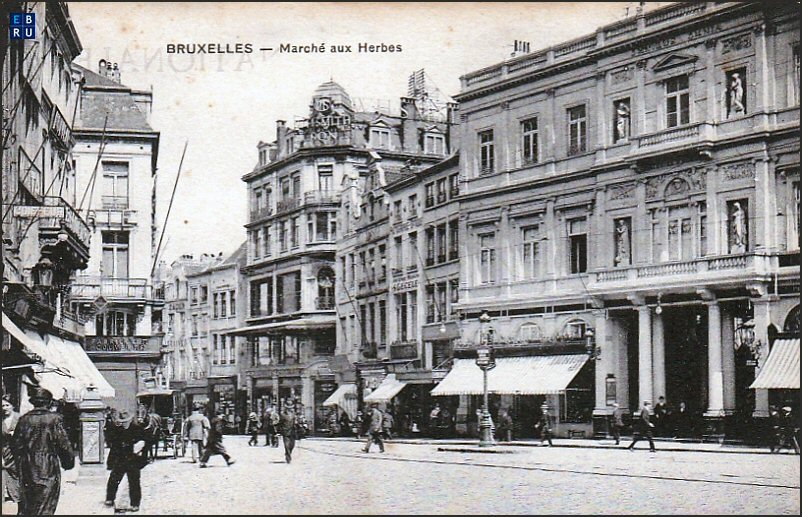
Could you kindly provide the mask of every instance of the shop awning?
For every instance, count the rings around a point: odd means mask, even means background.
[[[69,368],[71,373],[80,383],[84,389],[91,385],[96,387],[100,396],[107,398],[111,398],[115,397],[115,390],[98,370],[79,343],[53,335],[47,335],[47,340],[48,346],[60,353],[65,365]]]
[[[314,316],[310,317],[271,323],[241,327],[224,333],[230,335],[268,334],[268,331],[297,331],[321,329],[334,327],[336,320],[336,316]]]
[[[496,359],[496,367],[488,371],[488,392],[499,394],[535,395],[556,394],[564,391],[588,359],[587,354],[518,357],[500,358]],[[455,359],[453,367],[443,380],[430,392],[432,396],[466,395],[481,395],[483,391],[483,372],[475,363],[474,359]]]
[[[355,384],[351,383],[343,383],[323,402],[323,406],[338,406],[346,412],[351,419],[355,418],[357,409],[357,389]]]
[[[765,363],[761,368],[758,376],[749,388],[754,389],[800,389],[800,338],[794,338],[790,339],[777,339],[772,346],[769,356]]]
[[[380,385],[368,395],[364,397],[364,402],[388,402],[400,392],[407,384],[406,382],[397,380],[396,375],[392,373],[387,375]]]

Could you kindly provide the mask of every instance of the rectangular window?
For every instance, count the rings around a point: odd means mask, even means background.
[[[405,293],[396,294],[396,324],[398,331],[398,336],[400,341],[406,341],[408,337],[407,328],[408,317],[407,294]]]
[[[580,105],[568,109],[569,140],[568,151],[569,156],[585,152],[587,149],[587,114],[585,105]]]
[[[287,251],[288,247],[287,223],[287,222],[282,220],[279,224],[279,237],[280,247],[281,251]]]
[[[541,271],[542,251],[540,248],[540,230],[538,225],[522,228],[522,253],[521,257],[522,263],[522,273],[524,279],[536,279],[541,277]]]
[[[428,154],[432,154],[441,155],[445,154],[445,139],[444,135],[434,134],[430,134],[426,133],[424,140],[424,153]]]
[[[800,47],[798,44],[792,47],[792,68],[791,87],[793,91],[791,93],[791,105],[796,105],[800,104],[800,82],[800,73],[802,73],[800,69]]]
[[[699,204],[699,233],[698,231],[699,239],[699,256],[703,256],[707,255],[707,228],[706,203],[703,202]]]
[[[446,187],[447,178],[442,178],[437,180],[436,184],[437,198],[437,203],[442,203],[446,202],[447,198],[447,185]]]
[[[435,202],[435,186],[434,181],[425,185],[426,197],[425,204],[426,208],[434,206]]]
[[[220,309],[219,314],[221,318],[226,318],[227,316],[227,311],[226,294],[224,291],[223,293],[219,293]]]
[[[215,334],[211,337],[213,337],[213,349],[212,364],[217,364],[221,361],[219,359],[221,355],[221,354],[218,348],[218,335]]]
[[[570,240],[570,270],[572,274],[583,273],[587,271],[587,239],[586,226],[587,222],[584,217],[569,220],[568,224]]]
[[[216,319],[220,317],[220,309],[219,305],[220,299],[219,301],[220,296],[218,293],[214,293],[213,296],[213,318],[215,318]]]
[[[281,200],[287,200],[291,198],[291,181],[289,177],[284,177],[280,179],[281,193]]]
[[[496,274],[496,263],[495,234],[493,233],[479,234],[480,258],[480,283],[486,284],[495,282]]]
[[[103,171],[103,193],[102,204],[104,209],[111,210],[118,210],[127,209],[129,206],[128,192],[129,188],[129,164],[126,162],[104,162],[102,163]]]
[[[231,317],[236,316],[236,291],[230,291],[228,296],[229,300],[229,313]]]
[[[409,245],[408,264],[410,269],[414,269],[417,268],[417,258],[419,251],[417,245],[417,232],[411,232],[408,237],[409,241]]]
[[[384,346],[387,342],[387,321],[386,304],[385,300],[379,300],[379,343]]]
[[[438,321],[444,321],[446,317],[447,306],[446,308],[447,300],[447,284],[444,282],[437,284],[437,291]]]
[[[521,122],[522,150],[523,164],[537,163],[539,157],[538,150],[538,123],[537,118],[532,118]]]
[[[480,174],[489,174],[493,172],[495,159],[494,154],[494,135],[493,130],[486,130],[478,133],[479,147],[479,169]]]
[[[437,310],[435,296],[435,286],[432,284],[426,286],[426,324],[434,323],[437,319]]]
[[[299,200],[301,196],[301,178],[300,173],[293,173],[292,178],[292,197],[297,200]]]
[[[322,192],[330,192],[334,190],[333,175],[333,165],[318,165],[317,169],[318,171],[318,189]]]
[[[271,226],[266,226],[262,228],[263,238],[263,256],[267,257],[271,256],[272,251],[271,234],[270,236]]]
[[[299,219],[300,218],[296,217],[291,219],[291,247],[294,248],[299,245]]]
[[[404,267],[403,240],[401,236],[397,236],[394,241],[395,243],[395,269],[400,270]]]
[[[349,254],[349,274],[350,286],[353,287],[356,281],[356,258],[354,254]]]
[[[128,278],[129,274],[129,232],[125,231],[102,231],[102,265],[101,276],[108,278]]]
[[[417,195],[413,194],[408,197],[408,208],[409,218],[414,218],[418,216]]]
[[[390,149],[390,130],[383,128],[371,128],[370,133],[370,146],[374,148],[383,149]]]
[[[437,246],[437,262],[440,263],[447,261],[447,235],[446,224],[444,223],[437,226],[436,234]]]
[[[426,265],[429,266],[433,265],[435,262],[436,249],[435,236],[435,231],[434,227],[430,227],[425,230],[426,240],[426,246],[427,250],[426,261]]]
[[[386,278],[387,269],[386,250],[386,245],[380,245],[378,249],[379,257],[379,280],[382,281]]]
[[[687,124],[690,122],[689,109],[689,84],[687,74],[669,79],[665,82],[666,94],[666,126],[669,128]]]
[[[394,218],[396,222],[401,221],[403,216],[402,211],[402,201],[399,200],[394,202]]]
[[[417,294],[414,290],[407,293],[409,309],[409,322],[408,320],[409,328],[407,333],[409,340],[416,340],[417,338],[418,323],[417,308]]]
[[[320,241],[325,241],[329,240],[329,235],[328,218],[329,214],[326,212],[317,212],[315,215],[315,223],[316,227],[315,240]]]
[[[453,174],[449,176],[449,184],[450,196],[452,199],[458,196],[460,188],[459,187],[459,173]]]
[[[459,221],[456,219],[449,222],[449,253],[448,260],[455,260],[459,258]]]

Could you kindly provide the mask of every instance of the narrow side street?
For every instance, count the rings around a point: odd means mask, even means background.
[[[237,462],[228,468],[220,457],[211,459],[210,468],[201,470],[187,458],[161,459],[144,469],[141,514],[334,514],[413,513],[417,514],[544,513],[622,513],[673,514],[714,512],[737,514],[795,514],[800,510],[799,457],[792,455],[736,454],[662,451],[652,455],[643,449],[632,452],[610,449],[515,447],[512,454],[475,454],[437,451],[437,445],[387,444],[387,453],[362,453],[358,442],[308,439],[299,442],[291,464],[284,464],[282,448],[248,447],[246,436],[226,437],[225,444]],[[103,491],[107,473],[84,468],[76,484],[65,482],[57,514],[110,514],[114,511],[103,506]],[[118,506],[128,505],[124,482],[118,495]]]

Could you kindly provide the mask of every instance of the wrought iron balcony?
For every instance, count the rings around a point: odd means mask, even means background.
[[[324,296],[322,297],[318,297],[315,301],[315,305],[317,310],[334,310],[335,306],[335,298],[332,296]]]
[[[278,214],[290,211],[296,209],[300,206],[300,198],[291,198],[278,201],[276,209],[276,214]]]
[[[70,204],[59,196],[46,196],[42,198],[43,205],[39,206],[14,206],[13,215],[18,218],[25,219],[37,219],[40,233],[57,235],[63,230],[68,231],[67,240],[72,237],[76,245],[84,249],[88,252],[92,231],[90,227]],[[62,236],[58,236],[58,240],[65,240]]]
[[[333,190],[315,190],[304,193],[304,205],[315,204],[335,204],[340,202],[341,195]]]

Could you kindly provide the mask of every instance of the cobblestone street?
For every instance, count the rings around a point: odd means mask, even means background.
[[[517,447],[509,455],[437,451],[437,445],[387,444],[387,452],[364,454],[356,441],[300,440],[291,465],[284,464],[282,449],[246,446],[247,437],[229,436],[224,442],[237,463],[228,468],[221,457],[212,458],[209,469],[200,469],[187,458],[161,459],[144,469],[141,514],[388,514],[392,513],[441,514],[523,513],[646,513],[799,514],[800,505],[799,455],[740,454],[662,451],[652,455],[645,450],[630,451],[609,449]],[[76,484],[65,481],[57,514],[110,514],[114,511],[102,505],[107,472],[84,467]],[[128,505],[125,480],[118,496],[118,507]]]

